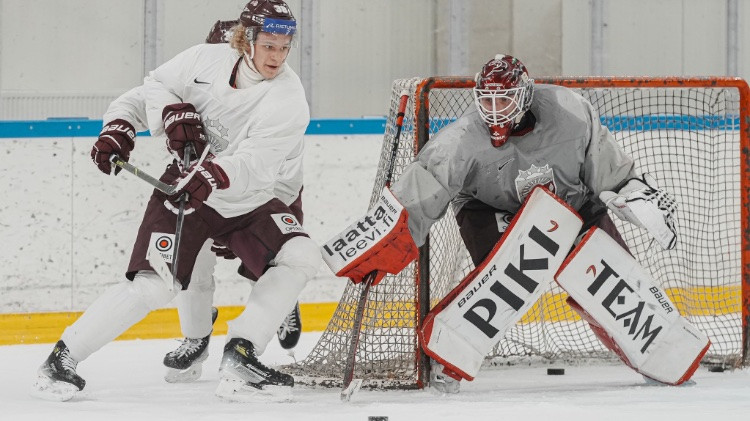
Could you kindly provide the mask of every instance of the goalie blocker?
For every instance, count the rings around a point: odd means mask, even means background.
[[[408,213],[386,186],[377,203],[362,217],[336,236],[325,243],[321,248],[324,261],[337,276],[350,278],[355,284],[361,282],[370,272],[377,272],[371,284],[376,285],[388,273],[394,274],[398,273],[418,256],[418,249],[412,238],[407,225]]]
[[[678,385],[690,379],[710,345],[707,336],[692,325],[681,315],[662,289],[655,285],[651,277],[628,252],[621,247],[606,233],[594,227],[589,230],[584,238],[563,264],[555,279],[569,294],[568,302],[590,325],[597,337],[627,365],[646,377],[665,384]]]
[[[521,318],[553,281],[553,276],[571,248],[583,224],[580,216],[565,203],[543,187],[536,187],[526,200],[501,239],[483,262],[474,270],[435,307],[426,317],[420,332],[420,339],[425,353],[444,366],[443,373],[457,380],[464,379],[473,380],[487,354]]]

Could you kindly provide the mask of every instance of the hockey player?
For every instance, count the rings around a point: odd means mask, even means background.
[[[196,263],[189,288],[178,293],[176,301],[182,332],[184,337],[179,347],[164,356],[163,362],[167,369],[165,376],[167,382],[189,382],[197,380],[201,376],[203,362],[208,357],[208,347],[213,325],[217,316],[216,309],[211,307],[215,286],[212,272],[217,260],[209,253],[207,244],[202,250]],[[279,183],[275,190],[275,195],[288,205],[299,222],[303,224],[303,216],[301,204],[302,174],[302,155],[300,154],[285,162],[281,171]],[[142,88],[136,88],[111,105],[109,109],[118,108],[115,104],[122,104],[126,107],[124,116],[105,114],[105,120],[123,118],[128,121],[139,120],[145,121],[145,102],[142,97]],[[301,335],[302,327],[298,302],[284,320],[277,331],[277,337],[282,348],[290,350],[296,346]],[[210,44],[229,43],[239,20],[217,21],[210,30],[205,42]],[[235,255],[226,247],[219,244],[212,244],[210,248],[216,255],[225,259],[236,259]],[[241,265],[237,273],[255,282],[258,277]],[[263,250],[263,245],[259,242],[257,250]],[[148,127],[136,127],[140,131]]]
[[[207,357],[207,351],[213,324],[217,315],[212,305],[215,286],[213,274],[217,255],[225,259],[237,259],[227,247],[208,241],[201,250],[195,263],[189,287],[178,292],[175,302],[177,307],[182,332],[185,337],[179,347],[165,355],[164,363],[167,368],[165,380],[169,382],[188,382],[197,380],[201,375],[202,363]],[[146,106],[143,94],[143,85],[130,90],[111,103],[104,117],[105,127],[127,126],[127,132],[147,131],[146,118]],[[301,207],[302,169],[302,154],[292,157],[282,165],[277,185],[274,191],[275,195],[290,207],[295,217],[303,224],[303,215]],[[301,335],[301,322],[298,303],[284,320],[277,331],[279,342],[284,349],[291,349],[295,347]],[[107,131],[102,133],[98,145],[112,138],[120,144],[130,140],[122,131]],[[255,283],[258,277],[241,265],[238,272]],[[111,165],[105,161],[98,167],[106,174],[111,173]],[[256,246],[260,253],[264,250],[263,244],[259,242]],[[103,157],[96,157],[96,145],[92,157],[101,161]],[[215,33],[213,28],[209,38]]]
[[[508,223],[535,188],[541,186],[564,202],[561,213],[581,215],[581,232],[595,225],[608,234],[623,248],[627,247],[607,213],[608,205],[621,218],[647,228],[664,248],[673,248],[676,241],[673,216],[674,200],[648,201],[645,206],[657,217],[645,222],[628,210],[628,198],[656,193],[668,200],[668,194],[636,173],[633,160],[621,150],[588,101],[565,87],[546,85],[535,86],[524,65],[514,57],[499,54],[484,65],[476,77],[475,106],[432,138],[389,190],[385,189],[379,203],[362,219],[324,245],[322,255],[337,276],[349,277],[355,284],[372,272],[376,272],[375,283],[387,272],[396,273],[414,259],[416,246],[423,244],[432,224],[443,216],[448,206],[452,205],[462,238],[476,266],[494,257],[501,240],[510,245],[522,236],[504,239]],[[430,384],[442,392],[458,392],[458,379],[471,377],[435,363]],[[537,263],[524,260],[522,244],[520,260],[530,263],[514,272],[530,292],[537,283],[523,273]],[[534,303],[516,301],[502,316],[521,318],[523,307]],[[465,336],[465,345],[457,355],[467,355],[475,349],[467,332],[457,332],[456,337]],[[504,333],[485,323],[486,332],[496,344]],[[485,314],[500,314],[500,308],[488,302]],[[430,337],[430,326],[421,337],[426,350]],[[490,267],[486,280],[502,273]],[[540,242],[546,235],[538,234],[536,240],[554,251],[549,242]],[[478,369],[484,354],[480,354],[471,362]],[[569,250],[579,230],[575,229],[565,250]],[[557,221],[548,232],[557,230]],[[492,292],[488,285],[481,292]],[[553,271],[546,278],[551,283]],[[478,268],[467,279],[477,275]],[[473,314],[475,321],[483,316]],[[462,296],[470,298],[473,291]],[[433,353],[435,360],[443,360]]]
[[[68,327],[39,371],[36,393],[67,401],[86,384],[76,372],[77,364],[155,309],[169,302],[180,288],[187,287],[198,251],[209,239],[228,246],[246,268],[259,277],[242,314],[230,322],[216,395],[229,400],[289,400],[295,379],[265,366],[257,358],[293,307],[306,282],[316,274],[321,260],[317,244],[309,238],[287,205],[273,195],[283,162],[302,153],[302,138],[309,121],[309,112],[300,80],[285,62],[296,31],[296,22],[287,5],[282,0],[254,0],[247,4],[240,17],[241,26],[235,30],[230,44],[203,44],[187,49],[149,74],[144,83],[149,128],[155,137],[165,132],[169,150],[181,157],[187,144],[193,144],[198,161],[186,169],[170,164],[161,180],[175,185],[176,193],[170,196],[155,192],[150,199],[134,247],[125,281],[114,285],[95,301],[74,324]],[[156,273],[146,257],[157,239],[171,238],[176,220],[173,210],[183,193],[188,193],[187,209],[180,246],[180,264],[177,274],[180,285],[169,286]],[[122,131],[128,136],[124,142],[114,137],[97,145],[93,158],[98,165],[105,166],[113,152],[126,159],[133,148],[133,132],[119,123],[102,131]],[[265,253],[257,254],[255,237],[265,245]],[[170,242],[158,241],[160,247]]]

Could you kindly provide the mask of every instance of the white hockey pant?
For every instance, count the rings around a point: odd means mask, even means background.
[[[175,297],[177,287],[174,291],[170,291],[164,281],[154,271],[139,271],[132,282],[127,280],[113,285],[94,301],[76,322],[66,328],[61,337],[69,349],[72,357],[78,361],[82,361],[106,344],[112,341],[133,325],[142,319],[151,311],[162,307]]]
[[[274,260],[271,267],[261,276],[253,287],[244,311],[235,319],[228,323],[228,329],[227,340],[238,337],[250,340],[254,345],[258,355],[262,354],[268,343],[275,334],[279,326],[295,305],[301,292],[309,280],[313,278],[318,271],[322,262],[322,258],[317,243],[308,237],[299,236],[291,239],[284,244]]]

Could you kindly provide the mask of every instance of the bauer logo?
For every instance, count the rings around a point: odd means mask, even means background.
[[[271,216],[275,223],[282,233],[286,234],[291,233],[301,233],[305,231],[302,226],[295,217],[294,215],[287,213],[281,213],[279,214],[272,214]]]
[[[335,273],[377,244],[393,230],[404,208],[388,189],[384,189],[383,193],[376,204],[369,210],[365,216],[354,223],[337,236],[331,239],[322,246],[323,256],[327,264]]]
[[[155,252],[159,254],[165,262],[172,263],[174,239],[174,234],[162,233],[155,232],[151,234],[151,238],[149,246],[149,252]]]

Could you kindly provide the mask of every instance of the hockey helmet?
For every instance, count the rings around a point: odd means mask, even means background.
[[[476,85],[473,90],[476,106],[482,119],[489,125],[509,129],[520,121],[526,111],[530,108],[533,95],[533,80],[529,76],[526,68],[520,60],[511,56],[499,54],[485,64],[475,78]]]
[[[288,5],[283,0],[253,0],[247,3],[240,16],[239,21],[245,28],[246,37],[249,42],[255,42],[258,32],[265,32],[283,35],[293,35],[297,32],[296,21]]]

